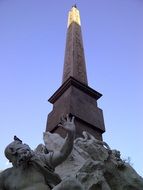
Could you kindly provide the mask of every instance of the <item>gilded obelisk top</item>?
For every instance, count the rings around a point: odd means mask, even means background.
[[[76,6],[75,4],[69,12],[68,17],[68,28],[72,22],[74,22],[78,24],[79,25],[81,25],[80,19],[80,15],[79,11]]]
[[[73,6],[69,12],[68,17],[68,22],[67,37],[66,42],[65,57],[64,62],[63,79],[63,83],[69,79],[71,76],[80,82],[81,82],[87,85],[88,85],[87,78],[85,61],[84,50],[83,45],[81,28],[80,15],[79,11],[76,6]]]

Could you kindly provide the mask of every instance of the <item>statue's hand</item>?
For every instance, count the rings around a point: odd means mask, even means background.
[[[75,135],[75,130],[74,117],[69,117],[69,115],[66,115],[66,117],[62,117],[61,120],[61,121],[58,126],[62,127],[63,128],[67,131],[68,134],[66,138],[65,137],[65,141],[60,151],[54,151],[52,158],[52,162],[51,160],[52,165],[54,168],[60,164],[67,159],[67,158],[71,152],[73,148]]]
[[[61,120],[61,121],[58,126],[63,127],[66,131],[70,133],[74,133],[75,131],[74,116],[71,117],[71,119],[67,113],[66,117],[62,117]]]

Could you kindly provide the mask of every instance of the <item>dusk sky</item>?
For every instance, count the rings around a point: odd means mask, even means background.
[[[83,38],[88,79],[89,86],[103,94],[103,97],[98,101],[98,105],[103,111],[106,130],[103,137],[112,149],[120,150],[123,159],[131,158],[131,163],[137,172],[143,176],[143,92],[143,0],[59,0],[0,0],[0,130],[0,170],[9,167],[7,160],[4,156],[4,148],[13,140],[13,136],[16,135],[25,143],[29,144],[31,148],[35,148],[38,144],[43,142],[43,132],[45,131],[47,116],[52,109],[52,105],[46,100],[61,86],[63,69],[65,47],[67,26],[67,15],[73,4],[77,3],[77,6],[80,11]]]

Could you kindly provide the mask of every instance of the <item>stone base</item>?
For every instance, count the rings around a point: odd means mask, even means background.
[[[67,115],[65,114],[70,114],[74,116],[75,116],[75,121],[77,128],[76,135],[77,137],[82,136],[82,131],[87,131],[97,138],[101,140],[102,139],[102,135],[105,131],[104,121],[103,116],[102,110],[97,106],[97,101],[102,95],[96,91],[83,84],[71,77],[55,92],[55,94],[48,100],[53,104],[53,108],[52,112],[48,115],[46,130],[46,131],[50,131],[52,133],[56,132],[60,134],[61,136],[65,137],[66,134],[63,129],[59,128],[58,126],[61,117]]]

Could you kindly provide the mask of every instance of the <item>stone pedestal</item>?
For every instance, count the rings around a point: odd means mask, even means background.
[[[61,127],[58,127],[58,123],[60,122],[60,118],[66,114],[70,114],[75,116],[76,132],[76,137],[82,136],[82,131],[87,131],[97,138],[98,139],[102,140],[102,135],[105,131],[104,121],[102,111],[97,105],[97,101],[102,95],[98,92],[94,90],[86,85],[78,81],[72,77],[70,77],[53,95],[49,100],[49,102],[53,104],[53,109],[48,116],[47,122],[46,131],[50,131],[52,133],[58,133],[62,136],[65,137],[66,133]]]

